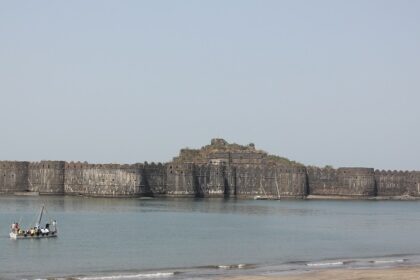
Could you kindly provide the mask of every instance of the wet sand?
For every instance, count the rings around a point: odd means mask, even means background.
[[[332,280],[330,279],[339,280],[414,280],[420,279],[420,266],[412,266],[408,267],[399,267],[379,269],[340,269],[322,270],[292,275],[275,275],[245,276],[229,277],[227,278],[238,280],[310,280]]]

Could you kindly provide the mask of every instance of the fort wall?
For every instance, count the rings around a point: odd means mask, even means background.
[[[307,186],[306,171],[304,167],[293,167],[273,166],[261,165],[263,166],[253,165],[241,166],[236,169],[237,195],[244,197],[261,196],[275,198],[287,198],[285,197],[301,198],[307,195]]]
[[[386,197],[389,196],[409,196],[420,197],[420,172],[412,171],[413,172],[403,171],[383,171],[375,170],[375,178],[377,190],[377,195]]]
[[[196,192],[194,184],[194,164],[186,163],[171,163],[167,165],[167,184],[166,189],[167,187],[166,193],[171,196],[195,196]]]
[[[5,194],[17,192],[23,192],[28,190],[28,170],[29,162],[21,161],[0,161],[0,193],[5,193]]]
[[[246,146],[228,143],[222,139],[212,139],[211,144],[198,149],[182,149],[178,157],[167,163],[141,163],[128,165],[122,164],[91,164],[84,162],[44,161],[31,163],[24,161],[0,161],[0,193],[7,194],[19,192],[37,192],[41,194],[61,194],[114,197],[163,196],[221,197],[253,197],[258,196],[275,199],[288,198],[303,198],[309,195],[332,197],[338,196],[359,198],[408,196],[420,198],[420,172],[381,171],[370,168],[328,168],[308,167],[281,157],[270,155],[261,150],[256,150],[253,143]]]
[[[165,195],[167,190],[166,185],[167,187],[167,178],[166,165],[161,163],[155,164],[156,163],[149,164],[145,163],[145,164],[139,167],[141,175],[141,180],[140,185],[141,191],[140,195],[158,196]]]
[[[307,167],[308,189],[308,194],[312,195],[331,196],[352,196],[367,197],[376,195],[376,186],[374,169],[370,168],[340,168],[336,169],[330,168],[325,168]]]
[[[66,194],[108,197],[123,197],[138,196],[144,193],[148,193],[150,191],[141,186],[142,179],[141,165],[129,165],[107,164],[68,163],[65,167],[65,174],[64,189]]]
[[[28,190],[34,192],[38,192],[42,194],[64,194],[64,179],[65,161],[43,161],[37,162],[29,163],[28,176]]]

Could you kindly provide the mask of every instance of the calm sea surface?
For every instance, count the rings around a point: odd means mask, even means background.
[[[207,278],[242,269],[289,270],[327,265],[345,265],[358,262],[372,265],[391,262],[409,262],[418,259],[420,254],[420,201],[265,201],[209,199],[156,199],[152,200],[38,196],[40,197],[0,197],[0,279],[28,279],[71,276],[87,279],[138,278]],[[36,240],[11,240],[8,236],[10,224],[16,220],[25,225],[32,225],[42,204],[47,205],[47,217],[58,219],[59,238]]]

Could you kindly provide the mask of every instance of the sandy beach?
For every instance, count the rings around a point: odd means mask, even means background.
[[[420,279],[420,266],[411,266],[409,267],[399,267],[380,269],[344,269],[324,270],[316,271],[294,275],[287,275],[278,276],[274,275],[264,276],[243,276],[233,277],[233,279],[248,280],[305,280],[309,279],[314,280],[328,280],[332,279],[337,280],[396,280],[394,279],[403,280],[415,280]]]

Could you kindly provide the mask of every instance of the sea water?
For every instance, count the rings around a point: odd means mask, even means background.
[[[325,267],[360,265],[369,267],[416,262],[420,259],[420,201],[322,201],[286,200],[275,201],[220,199],[157,198],[153,200],[104,198],[91,198],[64,196],[38,196],[32,197],[4,196],[0,199],[0,279],[30,279],[54,277],[73,277],[81,279],[203,278],[207,279],[227,274],[244,273],[274,273]],[[23,226],[33,225],[42,205],[46,206],[45,220],[57,219],[60,237],[34,240],[12,240],[8,237],[11,222],[19,222]]]

